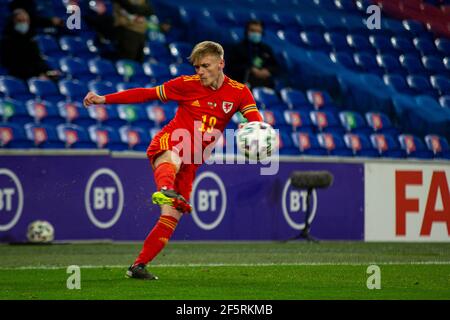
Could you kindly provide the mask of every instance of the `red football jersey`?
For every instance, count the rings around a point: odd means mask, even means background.
[[[170,100],[178,102],[179,106],[174,118],[167,126],[172,127],[185,128],[189,130],[194,130],[193,124],[196,120],[202,124],[194,129],[204,132],[210,131],[216,129],[222,132],[230,120],[234,113],[239,111],[245,116],[248,112],[257,111],[256,103],[248,87],[225,76],[223,85],[217,90],[201,85],[199,75],[192,76],[183,76],[176,78],[156,87],[158,97],[162,102],[166,102]]]
[[[174,118],[161,130],[165,132],[171,133],[176,129],[182,128],[188,130],[192,137],[191,142],[195,140],[202,139],[202,150],[212,142],[217,142],[218,138],[217,134],[223,132],[234,113],[241,112],[244,117],[252,112],[258,112],[254,99],[248,87],[226,76],[222,86],[216,90],[202,85],[198,75],[191,76],[183,76],[176,78],[156,87],[156,91],[159,99],[163,102],[174,101],[178,102],[179,106]],[[191,151],[199,151],[197,147]]]

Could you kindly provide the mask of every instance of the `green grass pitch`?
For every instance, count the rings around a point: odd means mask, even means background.
[[[0,245],[0,299],[134,299],[179,300],[302,300],[356,299],[360,300],[389,299],[414,300],[419,299],[450,300],[450,243],[391,243],[329,242],[311,243],[296,241],[284,243],[276,242],[178,242],[172,241],[149,266],[149,270],[159,276],[158,281],[142,281],[124,278],[125,270],[140,250],[141,243],[56,244],[48,245]],[[80,266],[80,279],[81,289],[68,289],[66,283],[71,274],[66,272],[69,265]],[[367,282],[372,274],[367,272],[369,265],[379,265],[381,289],[368,289]]]

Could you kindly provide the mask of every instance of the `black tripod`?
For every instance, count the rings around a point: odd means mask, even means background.
[[[311,198],[313,190],[319,188],[328,188],[332,184],[333,180],[333,176],[330,172],[326,171],[294,171],[291,175],[291,182],[292,186],[298,189],[306,189],[307,191],[306,207],[305,226],[298,235],[288,240],[304,239],[310,242],[318,242],[318,240],[314,238],[310,235],[310,228],[311,228],[309,219],[310,219],[312,209],[311,208]]]
[[[311,200],[313,189],[314,188],[308,188],[307,190],[306,209],[305,222],[304,227],[298,235],[290,239],[291,240],[304,239],[310,242],[319,242],[319,241],[310,235],[310,231],[311,225],[310,227],[309,217],[310,219],[312,209],[311,208]]]

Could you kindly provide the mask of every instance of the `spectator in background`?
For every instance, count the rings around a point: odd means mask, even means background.
[[[0,46],[1,50],[1,58],[2,64],[8,71],[10,75],[26,80],[31,77],[39,76],[45,78],[54,78],[59,76],[59,70],[51,70],[42,58],[37,44],[33,39],[33,34],[30,28],[30,18],[27,12],[23,9],[15,9],[6,25]]]
[[[256,20],[251,20],[246,24],[244,40],[231,48],[229,68],[228,72],[233,79],[246,84],[250,87],[264,86],[274,88],[274,83],[273,78],[277,71],[278,66],[272,50],[269,46],[262,42],[263,34],[263,22]]]
[[[149,3],[145,0],[113,0],[113,7],[114,25],[116,29],[117,51],[119,59],[131,59],[142,63],[144,59],[144,54],[143,50],[145,46],[146,37],[146,33],[148,25],[147,17],[153,14],[153,9]]]
[[[25,10],[28,14],[30,19],[30,28],[33,33],[38,28],[47,28],[49,27],[58,29],[64,27],[64,21],[60,18],[55,16],[51,17],[46,17],[40,16],[37,12],[36,5],[34,0],[14,0],[10,2],[9,7],[12,12],[17,9],[21,9]]]

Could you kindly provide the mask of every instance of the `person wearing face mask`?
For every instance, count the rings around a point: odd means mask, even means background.
[[[238,81],[245,83],[250,87],[254,87],[263,86],[273,88],[274,84],[273,77],[277,74],[278,66],[272,50],[267,44],[263,43],[263,22],[256,20],[252,20],[247,23],[245,30],[245,36],[243,41],[231,48],[230,61],[228,73]]]
[[[9,74],[15,77],[25,80],[35,76],[48,77],[57,76],[59,70],[51,70],[42,58],[37,44],[33,39],[33,34],[30,29],[30,18],[27,12],[23,9],[15,9],[5,28],[0,47],[1,49],[1,64],[7,69]]]

